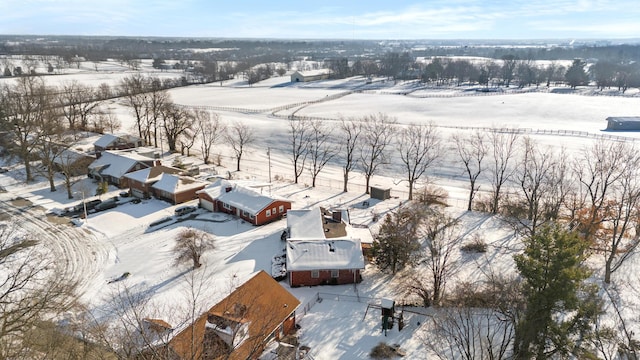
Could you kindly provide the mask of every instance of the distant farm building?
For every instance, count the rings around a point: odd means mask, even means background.
[[[606,130],[629,131],[640,131],[640,117],[607,117],[607,126]]]
[[[307,82],[328,79],[332,72],[328,69],[318,69],[320,70],[302,71],[298,71],[294,72],[291,76],[291,82]]]

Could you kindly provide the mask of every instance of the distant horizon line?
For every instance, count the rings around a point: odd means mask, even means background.
[[[512,43],[533,42],[602,42],[602,41],[626,43],[636,43],[640,42],[640,37],[620,38],[592,38],[588,37],[582,38],[569,37],[549,38],[442,38],[383,38],[371,39],[363,38],[359,39],[349,38],[296,38],[274,37],[226,37],[204,36],[179,36],[157,35],[96,35],[48,34],[0,34],[0,37],[51,37],[84,38],[111,38],[115,39],[119,38],[142,39],[187,39],[210,40],[262,41],[331,41],[354,42],[368,41],[409,42],[504,42]]]

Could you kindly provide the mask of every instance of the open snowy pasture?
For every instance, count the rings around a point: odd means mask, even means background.
[[[483,281],[489,273],[515,275],[513,256],[523,248],[512,227],[488,213],[465,212],[469,183],[454,151],[451,136],[489,127],[519,129],[542,145],[550,146],[571,162],[571,155],[581,151],[599,137],[614,136],[632,141],[640,136],[637,132],[606,132],[606,116],[638,116],[640,98],[636,96],[600,96],[550,91],[472,95],[460,89],[431,90],[414,83],[397,83],[375,79],[370,85],[362,78],[291,84],[286,76],[249,86],[241,80],[171,89],[171,98],[177,105],[226,108],[217,112],[223,123],[247,123],[255,132],[256,140],[242,157],[241,171],[235,171],[235,162],[229,146],[219,143],[213,152],[221,157],[221,165],[209,165],[217,174],[236,179],[270,184],[261,190],[293,201],[293,209],[320,207],[349,209],[352,223],[370,226],[374,234],[385,215],[399,207],[406,198],[407,186],[398,158],[372,178],[372,184],[392,188],[392,198],[385,201],[372,200],[364,191],[364,178],[359,171],[352,172],[349,192],[342,192],[342,170],[337,157],[319,174],[317,188],[310,188],[310,174],[305,170],[299,184],[294,184],[287,119],[274,116],[267,109],[288,108],[280,113],[323,118],[336,129],[340,116],[356,117],[385,112],[403,124],[434,122],[448,151],[438,166],[428,172],[429,181],[443,188],[449,197],[447,212],[460,220],[463,242],[480,237],[487,245],[487,253],[473,254],[455,251],[453,256],[460,267],[447,285],[450,290],[460,283]],[[46,211],[78,204],[82,196],[95,194],[96,184],[84,177],[73,185],[74,199],[68,199],[60,177],[57,182],[58,191],[52,193],[44,180],[25,185],[23,168],[15,160],[3,159],[0,165],[9,171],[0,175],[0,199],[8,201],[20,197],[31,204],[26,214],[38,220],[27,225],[34,233],[50,231],[53,235],[42,242],[81,283],[82,299],[99,319],[113,316],[115,300],[127,289],[150,299],[153,315],[178,326],[187,320],[185,305],[193,301],[198,309],[209,308],[252,273],[261,270],[270,271],[272,257],[282,251],[284,245],[280,238],[286,219],[257,228],[234,218],[199,209],[193,218],[178,222],[174,216],[175,206],[158,200],[146,200],[138,204],[126,203],[108,211],[92,214],[78,227],[68,224],[46,226]],[[288,289],[302,302],[299,313],[301,344],[309,346],[315,359],[367,359],[372,347],[379,342],[398,343],[410,358],[426,358],[422,326],[430,314],[407,314],[406,328],[399,332],[396,327],[385,335],[381,329],[380,309],[367,309],[368,302],[377,303],[382,298],[403,299],[400,277],[382,273],[369,264],[359,285],[309,287]],[[187,264],[176,265],[174,249],[179,231],[190,228],[199,229],[212,235],[215,248],[203,254],[203,268],[192,272]],[[635,252],[615,275],[616,287],[609,290],[620,294],[623,317],[636,320],[639,310],[640,279],[636,274],[640,259]],[[47,76],[45,80],[49,85],[75,79],[82,83],[95,86],[105,82],[113,85],[133,72],[122,73],[113,62],[93,72],[91,63],[83,63],[79,73]],[[134,131],[134,116],[121,99],[104,102],[103,107],[116,115],[122,124],[121,131]],[[143,70],[154,76],[179,76],[179,73],[153,72],[143,63]],[[487,177],[478,179],[481,194],[491,188]],[[602,258],[595,255],[590,263],[594,269],[601,268]],[[191,161],[202,166],[196,143]],[[103,198],[117,195],[121,190],[112,187]],[[162,163],[171,164],[172,155],[165,152]],[[591,281],[598,284],[602,275],[596,270]],[[200,291],[195,301],[192,290],[195,283]],[[611,302],[604,309],[614,314]],[[425,271],[424,266],[416,266],[415,272]],[[156,225],[152,225],[163,219],[171,219]]]

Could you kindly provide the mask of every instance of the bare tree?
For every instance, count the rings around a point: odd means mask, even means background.
[[[509,349],[514,331],[513,324],[505,319],[498,313],[491,309],[461,306],[457,307],[440,308],[431,319],[429,330],[429,335],[424,337],[427,345],[441,359],[463,359],[467,360],[486,359],[500,360],[512,358]]]
[[[341,140],[343,143],[342,151],[343,171],[343,191],[347,193],[348,189],[349,175],[356,165],[357,162],[356,155],[357,146],[360,144],[359,139],[362,132],[362,127],[361,122],[357,119],[352,118],[350,119],[341,118],[341,123],[340,127],[341,133]]]
[[[365,193],[369,194],[370,190],[369,187],[371,178],[379,169],[383,165],[387,164],[389,160],[387,147],[391,142],[395,135],[395,130],[396,120],[383,113],[368,116],[363,119],[362,143],[359,162],[360,166],[364,173],[366,181],[366,188]]]
[[[218,142],[225,132],[224,124],[220,122],[220,116],[216,113],[211,113],[207,111],[195,111],[196,126],[199,128],[201,151],[204,163],[209,165],[209,160],[213,146]]]
[[[240,171],[240,164],[242,156],[246,150],[246,147],[256,141],[254,130],[246,124],[239,122],[234,122],[228,127],[226,132],[225,137],[228,143],[231,147],[234,153],[236,160],[237,164],[236,171]]]
[[[146,80],[142,74],[135,74],[123,79],[120,84],[122,94],[126,100],[127,105],[131,108],[134,114],[139,138],[146,138],[143,133],[143,126],[145,121],[146,111],[147,95],[146,93],[147,89]]]
[[[473,201],[480,187],[477,183],[478,178],[484,170],[483,161],[488,152],[485,135],[479,131],[475,131],[467,137],[463,137],[456,133],[452,138],[459,156],[465,168],[465,170],[469,180],[469,194],[467,210],[471,212],[473,205]]]
[[[408,200],[413,200],[413,191],[415,184],[426,172],[442,155],[442,151],[440,143],[440,137],[434,125],[432,123],[425,125],[411,124],[400,132],[400,137],[397,145],[401,160],[405,168],[409,189]]]
[[[512,214],[522,227],[530,234],[534,234],[536,229],[541,223],[554,218],[554,214],[545,212],[549,206],[545,206],[545,200],[549,192],[553,192],[556,187],[560,185],[555,181],[554,170],[557,166],[562,166],[555,161],[561,162],[561,159],[556,160],[556,156],[552,149],[548,147],[543,149],[530,137],[523,138],[522,147],[523,153],[514,175],[515,180],[520,188],[521,199],[524,199],[523,204],[524,214]]]
[[[513,173],[514,169],[512,165],[513,159],[516,153],[518,133],[510,131],[504,132],[499,129],[493,129],[489,136],[492,154],[492,166],[490,167],[492,188],[493,189],[492,198],[491,210],[495,215],[499,210],[499,205],[503,185],[510,179]]]
[[[31,161],[31,157],[42,136],[41,128],[42,118],[51,106],[49,93],[42,78],[33,76],[20,77],[12,87],[5,87],[3,93],[0,97],[3,118],[3,122],[2,126],[8,129],[15,141],[17,147],[10,149],[13,153],[21,158],[25,167],[26,178],[27,182],[33,180]]]
[[[110,112],[104,112],[100,111],[94,118],[91,130],[99,133],[103,133],[107,132],[112,134],[119,130],[121,126],[121,123],[115,114]]]
[[[75,298],[75,284],[65,279],[51,258],[37,246],[37,242],[16,231],[19,226],[14,227],[4,224],[0,229],[0,358],[6,359],[17,358],[29,358],[28,353],[32,350],[24,345],[27,340],[28,332],[41,321],[50,320],[63,313],[69,309]]]
[[[168,93],[164,88],[160,79],[156,77],[154,77],[147,79],[146,84],[148,92],[145,97],[145,121],[143,125],[143,134],[146,134],[146,143],[151,144],[152,139],[155,147],[158,147],[158,135],[159,121],[162,117],[164,120],[167,109],[172,107],[172,102]],[[166,123],[164,127],[166,132]]]
[[[596,233],[596,250],[602,252],[605,262],[604,282],[609,284],[613,273],[620,268],[627,259],[633,255],[640,242],[640,173],[638,169],[640,165],[640,158],[632,147],[630,153],[626,155],[614,190],[604,205],[603,213],[601,217],[608,223],[601,231]]]
[[[100,104],[98,93],[92,87],[82,84],[77,81],[64,84],[60,90],[60,94],[57,98],[58,102],[69,125],[69,130],[88,130],[89,118],[98,108]]]
[[[335,144],[332,143],[332,130],[321,121],[317,120],[311,122],[311,131],[308,147],[308,152],[310,160],[309,164],[309,168],[312,178],[312,187],[315,187],[317,177],[328,162],[335,157],[338,152]]]
[[[426,238],[427,242],[427,253],[423,260],[429,270],[429,274],[431,278],[432,300],[433,305],[440,305],[445,293],[447,281],[457,269],[459,265],[453,257],[454,253],[459,247],[462,237],[459,225],[459,221],[450,217],[440,210],[435,208],[427,209],[425,224],[422,233]]]
[[[61,151],[54,161],[56,169],[64,177],[64,184],[67,194],[68,199],[74,199],[72,188],[72,185],[76,183],[79,180],[78,175],[86,175],[86,168],[95,158],[79,153],[75,152],[67,148]]]
[[[189,228],[183,230],[178,234],[174,251],[176,254],[176,263],[179,264],[191,261],[194,269],[198,269],[202,266],[200,259],[204,252],[214,249],[213,238],[208,233]]]
[[[630,156],[635,156],[634,151],[626,142],[599,140],[594,143],[592,147],[584,149],[574,164],[574,171],[578,180],[586,203],[576,219],[580,226],[579,230],[587,240],[591,241],[596,232],[601,228],[604,221],[603,214],[611,194],[615,189],[616,184],[626,170],[625,164],[629,161]]]
[[[308,155],[308,149],[310,140],[311,124],[307,119],[298,119],[292,116],[289,120],[289,127],[288,131],[291,138],[291,158],[294,168],[294,183],[298,183],[300,177],[305,167],[305,163]]]
[[[41,167],[37,167],[38,171],[42,172],[49,182],[50,190],[52,192],[56,191],[55,182],[56,166],[56,162],[62,153],[70,147],[70,141],[63,138],[64,126],[61,115],[57,108],[50,107],[45,110],[40,118],[39,128],[42,134],[40,138],[36,143],[35,150],[41,161]]]
[[[174,152],[176,151],[176,145],[179,137],[186,131],[194,126],[194,118],[192,113],[187,109],[176,105],[171,102],[166,102],[162,108],[161,115],[162,127],[169,147],[169,151]]]

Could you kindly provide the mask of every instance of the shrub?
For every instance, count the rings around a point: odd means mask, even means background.
[[[395,349],[387,344],[383,342],[381,342],[373,348],[370,353],[369,356],[374,359],[390,359],[395,357],[396,355]]]
[[[416,196],[416,200],[421,203],[429,205],[436,204],[447,206],[448,193],[442,188],[432,185],[428,185],[417,192]]]
[[[487,250],[487,246],[483,239],[478,235],[476,234],[471,241],[463,245],[461,248],[462,251],[466,252],[481,253],[485,253]]]

